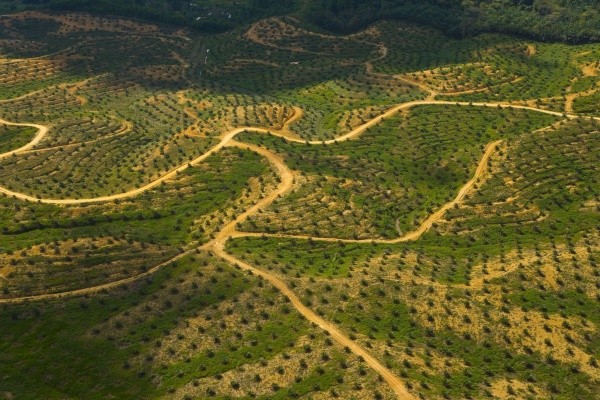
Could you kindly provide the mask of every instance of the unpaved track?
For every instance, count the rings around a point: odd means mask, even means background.
[[[288,286],[276,276],[245,263],[228,254],[224,249],[228,238],[239,236],[252,236],[256,234],[236,232],[236,226],[250,215],[267,206],[290,190],[294,181],[294,174],[285,164],[282,158],[266,149],[254,145],[237,142],[233,140],[238,134],[247,131],[271,134],[281,137],[289,141],[314,145],[330,144],[353,139],[384,119],[404,110],[420,105],[445,105],[476,106],[525,109],[563,117],[561,113],[524,106],[514,106],[504,103],[473,103],[425,100],[400,104],[368,122],[335,139],[324,141],[304,141],[289,135],[288,126],[300,117],[300,112],[285,123],[283,132],[276,132],[262,128],[244,127],[235,129],[223,135],[220,142],[208,151],[188,164],[183,165],[158,179],[140,188],[120,194],[89,199],[41,199],[0,188],[1,192],[23,200],[56,204],[77,204],[108,201],[135,196],[148,190],[175,176],[190,166],[201,162],[225,146],[234,146],[249,149],[267,158],[277,171],[281,181],[276,189],[229,223],[216,236],[213,240],[200,248],[212,252],[223,259],[264,278],[280,290],[303,316],[330,334],[332,338],[358,355],[387,382],[400,400],[414,400],[414,396],[408,392],[401,380],[357,343],[349,339],[336,327],[319,316],[303,304]],[[391,240],[376,240],[381,243],[393,243],[417,239],[442,217],[447,210],[462,200],[468,191],[484,173],[489,159],[495,147],[500,141],[489,143],[473,178],[463,186],[455,198],[425,220],[418,229],[399,238]],[[17,303],[26,301],[58,299],[69,296],[79,296],[96,293],[130,283],[153,274],[163,267],[195,251],[188,250],[140,275],[94,287],[75,290],[67,292],[7,299],[0,299],[0,304]],[[29,150],[41,141],[48,131],[47,127],[35,124],[12,123],[0,119],[0,123],[17,126],[30,126],[38,129],[38,133],[32,142],[22,148],[0,155],[1,158]],[[338,238],[316,238],[320,240],[340,242]],[[349,242],[370,243],[374,240],[351,241],[343,240]],[[566,115],[567,118],[579,118],[575,115]],[[308,236],[297,236],[301,239],[308,239]]]
[[[214,239],[203,246],[202,249],[220,248],[224,248],[226,242],[231,235],[235,233],[237,224],[243,222],[249,216],[255,213],[259,210],[269,205],[279,197],[285,195],[292,187],[294,180],[294,175],[284,162],[282,157],[264,148],[250,144],[233,141],[228,146],[237,147],[253,151],[266,158],[275,169],[281,181],[277,188],[238,216],[232,221],[223,227],[216,235]]]
[[[272,237],[309,240],[328,242],[361,243],[372,243],[391,244],[409,241],[414,241],[418,239],[443,217],[447,211],[462,201],[466,195],[483,175],[487,169],[488,162],[496,147],[502,143],[501,139],[488,144],[473,176],[466,184],[461,187],[454,199],[444,205],[425,220],[421,224],[417,229],[404,235],[394,239],[345,239],[325,237],[313,237],[306,235],[291,235],[243,232],[232,230],[229,234],[233,237]]]
[[[583,92],[572,93],[565,96],[565,104],[564,106],[565,112],[569,113],[573,113],[574,111],[574,103],[578,98],[583,97],[590,96],[594,94],[600,90],[600,89],[596,87]]]
[[[35,95],[41,93],[47,89],[47,88],[37,90],[33,91],[23,94],[19,96],[6,99],[0,99],[0,104],[13,102],[14,101],[22,100]]]
[[[294,308],[308,320],[329,334],[331,338],[341,345],[350,349],[354,354],[363,358],[365,362],[385,380],[400,400],[412,400],[416,398],[408,392],[401,380],[391,371],[383,365],[359,344],[349,338],[334,325],[319,316],[304,304],[286,284],[286,283],[275,275],[255,267],[236,258],[225,251],[225,246],[227,241],[235,231],[237,224],[246,220],[248,216],[269,205],[279,197],[287,193],[292,187],[294,180],[294,175],[280,156],[260,147],[232,141],[230,145],[254,151],[266,158],[276,170],[281,180],[276,189],[237,217],[223,228],[212,241],[203,246],[202,249],[211,251],[217,256],[239,267],[265,279],[274,286],[285,296],[289,299]]]
[[[14,304],[23,303],[28,301],[51,300],[65,298],[65,297],[82,296],[92,294],[96,294],[102,291],[116,288],[129,283],[136,282],[145,277],[151,276],[163,267],[168,265],[196,251],[192,249],[178,254],[168,260],[163,262],[140,274],[127,278],[92,287],[57,293],[9,298],[0,299],[0,304]]]
[[[226,242],[232,237],[251,236],[262,236],[262,234],[246,233],[236,231],[237,225],[291,190],[294,180],[294,173],[286,166],[282,157],[264,148],[234,141],[237,134],[247,131],[276,135],[289,141],[314,145],[325,145],[353,139],[384,119],[404,110],[421,105],[451,105],[524,109],[572,119],[579,116],[538,109],[534,107],[511,105],[507,103],[475,103],[440,101],[435,100],[437,95],[442,94],[421,83],[399,76],[395,77],[417,87],[428,94],[425,100],[409,102],[397,105],[374,119],[335,139],[322,141],[305,141],[289,130],[289,126],[303,116],[302,110],[296,107],[293,116],[286,121],[280,131],[272,131],[263,128],[249,127],[237,128],[222,135],[221,140],[206,153],[139,188],[120,194],[83,199],[55,199],[37,198],[0,187],[0,192],[22,200],[65,205],[105,202],[137,196],[172,178],[192,165],[200,163],[225,146],[233,146],[248,149],[265,157],[275,169],[280,179],[277,188],[258,201],[251,207],[240,214],[218,232],[213,240],[198,249],[211,251],[217,256],[266,280],[278,289],[305,318],[325,331],[338,343],[348,348],[355,354],[359,356],[387,382],[399,400],[412,400],[417,398],[409,393],[401,380],[359,344],[349,339],[335,326],[322,318],[302,303],[290,288],[277,276],[257,268],[236,258],[225,251]],[[418,239],[424,233],[452,207],[460,202],[485,172],[490,157],[501,140],[488,144],[472,179],[461,188],[454,199],[429,216],[416,230],[392,240],[341,240],[345,242],[394,243]],[[154,274],[161,268],[195,251],[191,248],[139,275],[97,286],[65,292],[0,300],[0,304],[15,303],[29,301],[58,299],[69,296],[79,296],[97,293],[124,285]],[[37,145],[49,131],[47,126],[25,123],[14,123],[0,119],[0,123],[15,126],[28,126],[38,129],[38,133],[32,141],[23,147],[0,155],[0,159],[27,152]],[[254,25],[245,35],[250,39],[267,46],[255,32],[258,25]],[[387,48],[383,45],[379,45],[381,56],[375,60],[387,57]],[[366,62],[367,73],[374,73],[372,62]],[[338,238],[311,238],[317,240],[340,242]],[[269,235],[274,236],[307,239],[311,237],[301,236]],[[567,105],[567,113],[573,109]]]
[[[31,149],[38,144],[44,137],[47,133],[49,129],[47,126],[37,124],[27,123],[18,123],[10,122],[0,118],[0,124],[11,126],[32,127],[37,129],[38,131],[35,137],[28,143],[20,148],[4,153],[0,154],[0,159],[3,159]]]
[[[302,118],[304,114],[304,112],[302,108],[295,106],[293,108],[294,112],[292,116],[285,121],[283,128],[283,130],[289,130],[289,126],[291,125]]]
[[[0,104],[9,103],[28,98],[41,93],[50,89],[59,88],[68,90],[70,94],[74,94],[75,92],[86,84],[101,77],[108,75],[109,74],[100,74],[83,80],[78,82],[70,83],[63,83],[52,85],[33,91],[23,94],[19,96],[5,99],[0,99]]]
[[[92,198],[70,199],[57,199],[37,198],[33,196],[13,191],[0,186],[0,192],[17,199],[33,202],[37,202],[49,204],[64,205],[71,205],[92,203],[107,202],[127,198],[134,197],[143,193],[157,186],[170,179],[176,177],[178,173],[185,171],[190,166],[195,165],[203,161],[222,148],[234,137],[239,133],[244,131],[246,128],[238,128],[224,135],[221,141],[207,152],[188,163],[177,168],[149,183],[143,186],[123,193],[111,195]],[[11,152],[11,154],[18,153],[31,148],[31,143],[26,148],[22,148],[16,151]],[[0,158],[4,158],[5,155],[0,155]],[[33,126],[28,124],[26,126]]]
[[[417,398],[408,392],[402,381],[391,371],[383,365],[359,344],[353,341],[346,336],[335,326],[319,316],[309,308],[303,304],[300,300],[286,284],[276,276],[254,267],[244,262],[239,260],[227,253],[221,247],[216,247],[212,250],[216,255],[229,262],[265,279],[279,290],[284,295],[289,299],[294,308],[308,320],[315,324],[329,334],[331,338],[341,345],[349,348],[354,354],[363,358],[365,362],[385,380],[394,392],[399,400],[412,400]]]
[[[19,154],[31,153],[48,151],[62,149],[90,144],[110,139],[117,137],[122,136],[132,131],[133,127],[133,124],[127,121],[123,123],[121,128],[117,132],[99,138],[86,141],[71,143],[47,147],[42,147],[33,149],[25,150],[20,150]]]
[[[233,141],[237,135],[245,131],[276,135],[288,141],[313,145],[326,145],[354,139],[373,126],[401,111],[420,105],[450,105],[523,109],[571,119],[580,117],[576,115],[544,110],[528,106],[512,105],[508,103],[476,103],[440,101],[434,99],[439,93],[424,85],[404,80],[429,93],[425,100],[402,103],[388,110],[379,116],[335,139],[320,141],[304,141],[289,130],[289,125],[302,117],[302,109],[297,109],[293,116],[285,123],[281,131],[276,131],[254,127],[240,127],[223,134],[220,141],[204,154],[139,188],[123,193],[93,198],[75,199],[55,199],[39,198],[0,187],[0,192],[21,200],[62,205],[107,202],[139,195],[174,177],[188,168],[203,161],[225,146],[233,146],[252,150],[265,157],[276,170],[280,180],[277,188],[238,216],[217,233],[214,239],[198,249],[211,251],[217,256],[257,275],[268,281],[285,295],[298,312],[329,334],[338,343],[349,348],[353,353],[359,356],[386,381],[400,400],[412,400],[417,398],[409,393],[401,380],[360,345],[347,337],[335,326],[322,318],[302,303],[290,288],[277,276],[257,268],[236,258],[225,251],[226,241],[233,237],[250,236],[263,236],[259,234],[236,232],[236,226],[252,214],[269,205],[290,190],[294,181],[294,174],[285,164],[281,156],[259,146]],[[396,243],[418,239],[424,233],[452,207],[460,202],[485,172],[489,159],[495,148],[502,141],[496,141],[487,145],[483,156],[472,179],[461,188],[455,198],[427,218],[416,230],[398,238],[389,240],[341,240],[337,238],[311,238],[315,240],[338,242],[373,243]],[[0,304],[25,302],[26,301],[59,299],[68,296],[78,296],[96,293],[130,283],[153,274],[164,267],[196,250],[192,249],[181,253],[167,261],[162,263],[139,275],[98,286],[65,292],[0,300]],[[48,132],[48,127],[42,125],[25,123],[14,123],[0,119],[0,123],[15,126],[29,126],[38,129],[38,133],[32,141],[23,147],[0,155],[0,159],[28,151],[38,144]],[[268,235],[269,236],[312,239],[308,236]],[[381,50],[383,57],[388,53],[384,46]],[[372,71],[372,64],[367,63],[367,72]],[[599,121],[600,117],[592,117]]]
[[[400,111],[423,105],[448,105],[501,108],[523,109],[566,118],[570,119],[581,118],[580,116],[536,108],[531,106],[515,105],[508,103],[496,103],[480,102],[476,103],[435,100],[419,100],[400,104],[347,133],[334,139],[305,141],[296,137],[287,130],[287,126],[290,122],[286,123],[285,130],[279,131],[256,127],[241,127],[230,131],[221,136],[221,141],[205,153],[193,160],[178,167],[164,175],[145,185],[122,193],[91,198],[67,199],[58,199],[40,198],[8,189],[0,186],[0,192],[10,197],[26,201],[60,205],[71,205],[108,202],[137,196],[167,181],[176,177],[178,173],[185,171],[189,167],[200,163],[225,146],[239,134],[243,132],[252,132],[270,134],[280,137],[292,142],[314,145],[328,145],[353,139],[361,135],[367,130],[387,118],[392,116]],[[25,123],[12,123],[0,119],[0,123],[18,126],[30,126],[38,129],[38,133],[32,142],[21,148],[0,155],[0,159],[29,150],[38,143],[46,134],[48,130],[47,126]],[[599,121],[600,117],[588,117]]]
[[[284,195],[291,189],[294,182],[294,175],[284,162],[281,156],[255,145],[229,141],[226,145],[253,151],[265,157],[275,169],[280,179],[278,187],[238,216],[221,230],[213,240],[201,247],[201,249],[211,251],[217,256],[237,266],[263,278],[280,290],[282,294],[288,298],[296,310],[308,320],[329,334],[331,338],[341,345],[350,349],[354,354],[363,358],[365,362],[387,382],[399,400],[412,400],[417,399],[409,393],[401,380],[360,345],[346,336],[335,326],[319,316],[304,304],[283,281],[274,275],[256,268],[226,253],[225,246],[227,241],[235,231],[237,224],[244,221],[248,216],[269,205],[279,197]],[[47,300],[58,299],[69,296],[79,296],[96,293],[121,286],[151,275],[163,267],[195,251],[196,250],[188,250],[156,266],[140,275],[94,287],[76,290],[67,292],[7,299],[0,299],[0,303],[18,303],[33,300]]]

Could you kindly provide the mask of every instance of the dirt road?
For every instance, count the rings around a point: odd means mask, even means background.
[[[294,180],[294,174],[286,165],[282,157],[262,147],[235,141],[235,137],[242,132],[251,132],[275,135],[288,141],[313,145],[326,145],[351,140],[359,136],[375,125],[403,110],[422,105],[444,105],[523,109],[571,119],[580,117],[575,115],[540,109],[534,107],[504,103],[479,103],[457,102],[433,100],[435,93],[430,91],[429,99],[399,104],[360,126],[337,138],[323,141],[304,141],[289,130],[289,125],[302,117],[302,110],[296,108],[293,116],[286,122],[280,132],[258,127],[240,127],[223,134],[218,143],[205,153],[141,187],[123,193],[92,198],[68,199],[57,199],[39,198],[0,187],[0,192],[21,200],[61,205],[68,205],[105,202],[137,196],[171,179],[191,166],[202,162],[224,147],[229,146],[244,148],[255,152],[266,158],[274,168],[280,178],[277,188],[222,228],[213,240],[200,248],[212,252],[219,257],[264,278],[283,293],[303,316],[330,334],[333,339],[343,346],[347,346],[356,355],[361,356],[370,367],[379,373],[401,400],[411,400],[416,398],[407,391],[402,381],[361,346],[344,335],[337,327],[320,317],[303,303],[284,282],[276,276],[237,259],[225,251],[226,241],[233,237],[252,236],[263,236],[261,234],[238,232],[236,226],[261,209],[269,205],[279,197],[285,195],[292,187]],[[432,214],[415,230],[395,239],[383,240],[351,240],[335,238],[313,238],[301,235],[286,235],[272,234],[267,236],[337,242],[366,243],[394,243],[417,240],[438,221],[449,209],[463,200],[465,196],[486,171],[488,162],[495,148],[502,141],[496,141],[487,145],[473,177],[458,192],[454,199]],[[153,274],[161,268],[190,253],[195,250],[188,250],[140,275],[94,287],[75,290],[67,292],[7,299],[0,299],[0,303],[16,303],[25,301],[58,299],[68,296],[78,296],[96,293],[130,283]],[[14,123],[0,119],[0,123],[13,126],[27,126],[39,129],[33,140],[23,147],[0,155],[0,159],[32,150],[44,137],[48,131],[48,127],[42,125],[26,123]],[[598,121],[600,117],[592,117]]]
[[[278,289],[282,294],[288,298],[295,309],[309,321],[315,324],[329,334],[331,338],[341,345],[350,349],[354,354],[363,358],[365,362],[385,380],[395,393],[399,400],[408,400],[417,399],[409,393],[403,383],[396,375],[383,365],[359,344],[349,338],[335,326],[319,316],[304,304],[284,282],[275,275],[255,267],[236,258],[225,251],[226,242],[236,230],[237,225],[259,210],[269,205],[279,197],[287,193],[292,187],[294,180],[294,174],[286,165],[280,156],[265,149],[257,146],[238,142],[232,142],[228,145],[246,149],[256,152],[266,158],[275,169],[282,180],[276,189],[237,217],[223,228],[212,241],[203,246],[202,249],[211,251],[217,256],[243,269],[250,271],[255,275],[262,277]]]
[[[243,127],[237,128],[222,135],[219,143],[203,154],[193,160],[178,167],[164,175],[140,187],[122,193],[91,198],[67,199],[60,199],[40,198],[11,190],[0,185],[0,192],[10,197],[26,201],[60,205],[70,205],[108,202],[137,196],[175,177],[179,173],[184,171],[191,166],[196,165],[224,147],[239,134],[243,132],[254,132],[274,135],[292,142],[314,145],[328,145],[353,139],[359,136],[372,127],[403,110],[424,105],[448,105],[481,107],[523,109],[571,119],[582,118],[578,115],[568,114],[521,105],[514,105],[507,103],[495,103],[481,102],[477,103],[444,101],[440,100],[420,100],[400,104],[345,134],[334,139],[305,141],[296,137],[287,130],[287,125],[281,132],[258,127]],[[29,150],[39,143],[49,130],[46,126],[26,123],[13,123],[0,119],[0,123],[18,126],[30,126],[38,129],[38,133],[32,141],[19,149],[8,152],[0,155],[0,159]],[[600,117],[585,117],[594,119],[600,121]]]
[[[265,157],[275,169],[280,179],[278,187],[222,228],[213,240],[201,247],[201,249],[211,251],[217,256],[252,273],[265,279],[279,290],[289,299],[294,308],[308,320],[327,332],[331,338],[341,345],[348,348],[356,355],[360,357],[389,384],[399,400],[412,400],[416,398],[408,392],[401,380],[360,345],[346,336],[335,326],[322,318],[305,305],[301,301],[283,281],[274,275],[256,268],[226,253],[225,248],[226,243],[238,224],[259,210],[269,205],[279,197],[287,193],[292,187],[294,180],[294,174],[285,164],[282,157],[263,148],[253,145],[229,140],[226,145],[253,151]],[[94,287],[76,290],[67,292],[7,299],[0,299],[0,303],[16,303],[34,300],[45,300],[58,299],[69,296],[78,296],[95,293],[124,285],[153,274],[161,268],[191,253],[196,250],[188,250],[156,266],[140,275]]]
[[[47,126],[37,124],[27,123],[18,123],[10,122],[0,118],[0,124],[11,126],[32,127],[37,129],[38,131],[35,137],[28,143],[20,148],[4,153],[0,154],[0,159],[7,158],[11,156],[31,149],[38,144],[42,140],[49,130]]]
[[[232,237],[274,237],[329,242],[360,243],[372,243],[391,244],[417,240],[426,232],[438,221],[442,218],[447,211],[463,200],[466,195],[483,175],[487,169],[488,162],[495,149],[503,140],[498,140],[488,144],[485,148],[484,153],[472,178],[464,185],[460,189],[454,199],[445,204],[423,221],[417,229],[395,239],[345,239],[325,237],[313,237],[306,235],[292,235],[244,232],[239,232],[234,229],[227,233]]]
[[[296,107],[292,116],[279,131],[258,127],[239,127],[221,135],[219,142],[205,153],[138,188],[122,193],[91,198],[65,199],[40,198],[0,187],[0,192],[20,200],[60,205],[70,205],[107,202],[137,196],[173,178],[191,166],[201,163],[224,147],[229,146],[241,148],[256,152],[267,159],[280,178],[277,187],[223,227],[211,241],[197,249],[187,250],[139,275],[93,287],[65,292],[0,300],[0,304],[15,303],[38,300],[50,300],[92,294],[124,285],[154,274],[160,269],[197,250],[211,251],[217,256],[268,281],[289,299],[294,308],[308,320],[326,332],[338,343],[364,359],[367,364],[383,378],[400,400],[410,400],[417,399],[406,388],[400,378],[382,364],[358,343],[352,340],[333,324],[327,321],[301,302],[297,295],[277,275],[257,268],[227,253],[226,244],[231,237],[264,236],[260,233],[237,232],[236,227],[250,216],[273,203],[278,197],[283,196],[291,190],[295,177],[294,172],[288,168],[281,156],[259,146],[234,141],[237,135],[244,132],[252,132],[277,136],[291,142],[313,145],[327,145],[354,139],[385,119],[416,106],[439,105],[522,109],[572,119],[581,117],[573,114],[545,110],[534,107],[500,102],[486,102],[472,103],[434,100],[437,95],[443,95],[424,84],[402,76],[395,76],[427,93],[426,99],[398,104],[362,125],[334,139],[305,141],[289,129],[289,125],[302,118],[303,110]],[[424,220],[418,228],[395,239],[383,240],[344,240],[336,238],[312,238],[308,236],[271,234],[266,236],[336,242],[367,243],[394,243],[417,240],[445,215],[448,210],[461,202],[486,171],[490,157],[501,141],[495,141],[488,144],[472,178],[462,186],[454,198]],[[0,124],[32,127],[39,130],[33,140],[24,146],[0,155],[0,160],[30,151],[40,143],[49,130],[48,126],[26,123],[14,123],[0,119]],[[246,34],[247,38],[263,45],[295,51],[309,52],[305,49],[282,47],[264,40],[258,33],[260,26],[256,23]],[[372,62],[385,57],[387,53],[386,45],[362,42],[378,46],[380,57],[365,63],[368,73],[375,74]],[[574,98],[567,98],[567,110],[571,111]],[[600,117],[592,117],[599,122]]]
[[[53,293],[39,295],[0,299],[0,304],[16,304],[30,301],[53,300],[67,297],[82,296],[92,294],[96,294],[102,291],[116,288],[126,284],[138,281],[143,278],[154,275],[158,270],[192,253],[196,250],[194,249],[180,253],[166,261],[161,263],[146,271],[140,274],[127,278],[92,287],[84,288],[65,292]]]
[[[329,334],[331,338],[341,345],[350,349],[354,354],[363,358],[366,363],[384,379],[394,392],[399,400],[410,400],[417,399],[406,388],[402,381],[391,371],[384,366],[358,343],[350,339],[345,335],[335,326],[322,318],[309,308],[303,304],[300,300],[286,284],[274,275],[254,267],[244,262],[239,260],[227,253],[219,246],[215,246],[212,251],[218,256],[225,260],[246,270],[250,271],[254,274],[263,278],[274,286],[284,295],[289,299],[294,308],[308,320]]]

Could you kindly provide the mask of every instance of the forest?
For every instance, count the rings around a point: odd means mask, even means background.
[[[275,2],[263,0],[96,0],[6,0],[0,6],[0,11],[6,12],[35,8],[39,9],[81,11],[130,17],[190,27],[203,32],[214,33],[223,32],[266,17],[293,14],[305,22],[338,34],[352,33],[380,20],[396,20],[426,25],[439,29],[454,37],[467,37],[482,33],[504,33],[544,41],[559,41],[569,43],[588,43],[600,40],[600,0],[368,0],[284,0]]]

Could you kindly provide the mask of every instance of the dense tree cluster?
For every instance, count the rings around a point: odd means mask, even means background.
[[[296,14],[306,21],[328,30],[340,33],[346,33],[358,30],[378,20],[387,19],[408,21],[432,26],[454,36],[465,36],[485,32],[498,32],[519,35],[547,41],[561,41],[575,43],[600,41],[600,0],[373,0],[286,0],[274,2],[263,0],[245,0],[228,2],[185,0],[10,0],[0,8],[6,12],[19,9],[23,6],[48,8],[58,10],[77,10],[134,17],[192,27],[207,32],[222,32],[264,17],[285,14]]]
[[[357,30],[379,19],[399,19],[433,26],[455,36],[464,36],[484,32],[499,32],[532,37],[543,40],[556,40],[570,42],[587,42],[600,40],[600,2],[596,0],[579,0],[575,1],[557,0],[398,0],[307,0],[303,10],[306,19],[324,28],[336,31],[345,32]]]

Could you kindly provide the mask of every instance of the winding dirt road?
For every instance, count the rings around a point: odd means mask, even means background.
[[[385,380],[400,400],[412,400],[416,399],[406,388],[401,380],[360,345],[345,335],[335,326],[319,316],[305,305],[301,301],[285,283],[275,275],[261,270],[237,259],[225,251],[225,246],[227,241],[235,231],[237,224],[244,221],[248,216],[269,205],[279,197],[284,195],[291,189],[294,182],[294,174],[284,162],[282,157],[263,148],[250,144],[229,140],[226,145],[253,151],[265,157],[275,169],[280,179],[278,187],[238,216],[221,230],[214,239],[199,249],[211,251],[217,256],[254,274],[263,278],[280,290],[282,294],[288,298],[295,309],[309,321],[325,331],[339,344],[350,349],[356,355],[362,357],[365,362]],[[191,249],[168,260],[139,275],[121,280],[94,287],[65,292],[8,299],[0,299],[0,304],[7,303],[17,303],[35,300],[50,300],[63,298],[69,296],[79,296],[96,293],[121,286],[151,275],[160,269],[187,255],[191,254],[196,249]]]
[[[391,371],[383,365],[359,344],[349,338],[335,326],[318,315],[305,305],[301,301],[285,282],[275,275],[257,268],[236,258],[225,251],[225,246],[231,235],[235,233],[237,224],[246,220],[248,216],[269,205],[279,197],[289,192],[294,182],[294,173],[289,169],[280,156],[266,149],[253,145],[232,141],[229,145],[253,151],[267,158],[278,174],[281,180],[277,188],[226,225],[216,236],[213,240],[203,246],[202,249],[211,251],[217,256],[239,267],[265,279],[274,286],[285,296],[289,299],[294,308],[309,321],[315,324],[329,334],[339,344],[350,349],[354,354],[363,358],[365,362],[385,380],[395,393],[398,399],[405,400],[414,400],[414,396],[408,392],[402,381]]]
[[[599,91],[600,91],[600,88],[596,87],[583,92],[572,93],[565,96],[565,102],[564,107],[565,111],[569,113],[573,113],[574,111],[574,105],[575,101],[581,97],[591,96]]]
[[[402,381],[391,371],[383,365],[359,344],[349,338],[344,334],[335,326],[322,318],[309,308],[303,304],[300,300],[286,284],[276,276],[256,268],[251,265],[239,260],[227,253],[219,246],[214,245],[213,250],[214,254],[229,262],[265,279],[279,290],[282,294],[288,298],[295,309],[309,321],[315,324],[330,335],[332,339],[341,345],[350,349],[354,354],[363,358],[367,365],[379,374],[393,390],[399,400],[412,400],[417,399],[406,388]]]
[[[339,344],[350,349],[356,355],[362,357],[367,364],[382,377],[395,393],[398,399],[405,400],[411,400],[416,399],[406,388],[401,380],[360,345],[345,335],[338,328],[321,317],[305,305],[283,281],[275,275],[256,268],[249,264],[242,261],[227,253],[225,249],[226,243],[231,237],[242,236],[252,236],[252,234],[245,234],[236,231],[236,226],[261,209],[267,207],[279,197],[290,191],[294,182],[294,173],[287,167],[282,157],[264,148],[255,145],[238,142],[231,139],[239,132],[237,130],[229,133],[226,138],[232,135],[223,145],[240,148],[256,152],[266,158],[274,168],[281,180],[276,189],[260,200],[222,228],[213,240],[202,246],[201,249],[211,251],[217,256],[248,271],[265,279],[278,289],[286,296],[297,311],[303,315],[306,319],[325,331]],[[36,300],[49,300],[58,299],[70,296],[79,296],[96,293],[125,285],[151,275],[164,267],[196,250],[192,249],[175,256],[171,259],[156,266],[142,274],[136,276],[94,287],[65,292],[8,299],[0,299],[0,304],[7,303],[15,303]],[[397,241],[410,240],[415,240],[430,227],[452,206],[462,200],[468,191],[485,171],[489,159],[495,147],[501,141],[496,141],[488,145],[474,176],[459,192],[455,199],[430,216],[417,230],[403,237]]]
[[[47,126],[37,124],[27,123],[16,123],[4,120],[0,118],[0,124],[11,126],[29,127],[36,128],[38,131],[35,137],[28,143],[20,148],[7,152],[0,154],[0,159],[8,158],[9,157],[26,151],[31,149],[41,142],[41,141],[47,133],[49,129]]]
[[[223,148],[239,134],[243,132],[251,132],[269,134],[280,137],[292,142],[314,145],[328,145],[353,139],[359,136],[372,127],[403,110],[424,105],[448,105],[520,109],[533,111],[556,116],[560,116],[568,119],[583,118],[577,115],[545,110],[523,105],[513,105],[509,103],[493,103],[481,102],[477,103],[445,101],[441,100],[418,100],[399,104],[351,131],[334,139],[305,141],[297,137],[287,129],[279,131],[258,127],[242,127],[234,129],[221,136],[221,141],[203,154],[193,160],[178,167],[158,178],[138,188],[116,194],[91,198],[65,199],[39,198],[35,196],[14,191],[0,185],[0,193],[20,200],[59,205],[71,205],[108,202],[137,196],[175,177],[179,173],[205,160],[213,154]],[[48,127],[41,125],[25,123],[13,123],[0,119],[0,123],[17,126],[28,126],[38,128],[38,133],[33,141],[18,149],[0,155],[0,159],[19,154],[31,149],[41,141],[48,131]],[[600,121],[600,117],[585,117],[595,119]]]
[[[484,153],[472,178],[464,185],[459,190],[454,199],[446,203],[422,222],[417,229],[397,238],[391,239],[345,239],[326,237],[314,237],[306,235],[293,235],[245,232],[241,232],[231,228],[228,233],[232,238],[249,237],[269,237],[310,240],[326,242],[368,243],[392,244],[417,240],[437,222],[441,219],[448,210],[460,203],[487,170],[487,166],[490,158],[497,146],[501,144],[503,140],[498,140],[488,144],[485,148]],[[244,221],[235,221],[239,223]]]
[[[128,121],[123,123],[121,127],[117,132],[98,138],[80,142],[62,144],[53,146],[22,150],[19,150],[18,154],[22,154],[40,152],[62,149],[79,146],[86,145],[99,142],[117,137],[122,136],[132,131],[134,125]]]
[[[278,197],[283,196],[291,190],[295,176],[293,171],[288,168],[281,156],[269,150],[252,144],[242,143],[235,140],[237,135],[244,132],[251,132],[274,135],[291,142],[313,145],[328,145],[354,139],[385,119],[412,107],[430,105],[446,105],[522,109],[570,119],[583,117],[569,113],[556,112],[523,105],[514,105],[504,102],[483,102],[475,103],[435,100],[437,95],[444,95],[420,83],[401,76],[395,77],[417,87],[428,94],[425,99],[398,104],[364,124],[334,139],[305,141],[289,129],[290,125],[302,117],[304,111],[296,107],[293,116],[286,121],[281,130],[271,130],[260,127],[239,127],[221,135],[219,142],[206,152],[193,160],[178,167],[141,187],[122,193],[92,198],[66,199],[39,198],[0,187],[0,193],[25,201],[62,205],[70,205],[107,202],[137,196],[171,179],[191,166],[198,164],[228,145],[253,151],[266,158],[275,170],[280,179],[276,188],[249,208],[238,215],[215,235],[214,239],[200,247],[185,251],[139,275],[97,286],[65,292],[0,300],[0,305],[40,300],[50,300],[92,294],[131,283],[152,275],[162,268],[187,255],[199,250],[210,251],[219,257],[268,281],[289,299],[294,308],[308,320],[328,333],[337,343],[348,348],[355,354],[363,358],[366,363],[384,379],[400,400],[412,400],[417,399],[406,388],[400,378],[382,364],[359,344],[348,337],[338,328],[318,315],[303,303],[293,291],[276,275],[257,268],[236,258],[226,252],[226,243],[230,238],[241,237],[266,236],[336,242],[365,243],[396,243],[417,240],[445,215],[449,209],[460,203],[486,171],[490,159],[500,140],[488,144],[472,178],[462,186],[454,198],[424,220],[417,229],[394,239],[385,240],[379,239],[351,240],[335,238],[313,238],[308,236],[239,232],[235,228],[250,216],[273,203]],[[0,159],[32,151],[48,133],[49,128],[43,125],[27,123],[15,123],[0,119],[0,124],[32,127],[39,130],[33,140],[21,148],[0,154]],[[255,25],[246,36],[264,45],[274,45],[262,42]],[[387,47],[379,45],[381,59],[387,55]],[[371,62],[366,62],[367,73],[374,73]],[[600,117],[585,117],[599,121]]]

